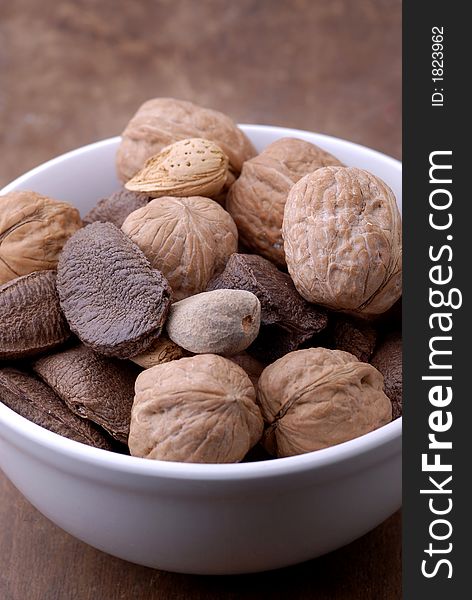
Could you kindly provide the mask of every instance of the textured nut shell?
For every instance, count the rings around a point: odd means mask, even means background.
[[[370,325],[366,321],[358,320],[354,320],[339,313],[332,316],[333,324],[331,335],[334,349],[342,350],[350,353],[363,362],[369,362],[375,347],[377,336],[376,329]]]
[[[161,336],[149,349],[142,353],[131,358],[132,361],[138,365],[146,369],[164,363],[182,358],[187,354],[185,350],[166,337]]]
[[[258,400],[265,420],[268,425],[264,435],[263,444],[269,452],[280,457],[295,455],[331,446],[357,437],[388,423],[392,419],[391,403],[383,391],[383,376],[371,365],[359,362],[353,355],[341,351],[322,348],[311,348],[290,353],[266,368],[259,379]]]
[[[209,280],[223,269],[229,257],[237,248],[237,229],[230,215],[214,201],[204,197],[175,198],[163,197],[152,201],[146,206],[130,214],[123,224],[122,231],[141,248],[153,267],[160,270],[168,280],[173,290],[174,298],[180,300],[204,290]]]
[[[254,147],[247,137],[237,126],[232,119],[220,112],[198,106],[190,102],[171,98],[157,98],[145,102],[130,121],[122,134],[122,140],[117,153],[117,169],[119,177],[126,182],[142,168],[147,159],[161,151],[165,147],[175,142],[186,138],[199,137],[211,140],[217,143],[229,159],[231,169],[237,173],[241,171],[243,162],[256,154]]]
[[[226,207],[236,222],[241,240],[248,248],[272,261],[279,266],[285,266],[285,257],[281,230],[286,200],[291,187],[302,177],[322,167],[331,165],[340,166],[340,161],[320,148],[306,141],[294,138],[282,138],[267,146],[260,154],[244,163],[241,174],[229,192]]]
[[[393,332],[388,335],[377,347],[370,363],[381,372],[384,378],[384,389],[386,394],[392,402],[393,416],[394,420],[402,415],[402,335],[398,332]]]
[[[108,222],[113,223],[116,227],[120,228],[128,215],[132,212],[146,205],[151,198],[148,195],[130,191],[124,188],[122,188],[106,198],[99,200],[96,206],[87,213],[83,220],[84,225],[90,224],[94,222]]]
[[[41,381],[32,375],[14,368],[0,368],[0,401],[4,403],[12,410],[36,424],[55,433],[76,441],[92,446],[108,450],[114,450],[111,442],[102,431],[89,421],[80,418],[70,411],[54,391]]]
[[[257,339],[248,351],[264,362],[270,362],[297,348],[302,343],[321,331],[326,327],[328,320],[324,310],[309,303],[301,297],[295,288],[290,276],[280,271],[269,261],[261,256],[236,253],[230,257],[223,272],[211,280],[207,288],[208,290],[221,289],[242,289],[254,293],[261,301],[261,330]]]
[[[169,338],[186,350],[198,354],[209,353],[229,355],[240,353],[248,347],[258,335],[261,316],[261,306],[257,297],[252,293],[241,290],[216,290],[198,294],[175,303],[171,307],[166,325]]]
[[[99,353],[120,358],[129,358],[147,349],[160,335],[170,304],[171,290],[166,280],[160,272],[152,268],[142,252],[133,242],[111,223],[97,223],[86,226],[71,237],[63,249],[58,266],[57,285],[62,310],[72,330],[83,343]]]
[[[199,463],[229,463],[241,461],[249,449],[259,441],[262,433],[263,423],[259,408],[255,402],[255,390],[245,371],[230,361],[217,355],[201,355],[189,358],[185,358],[156,366],[141,373],[136,382],[136,395],[132,411],[129,444],[131,455],[154,459]]]
[[[333,309],[346,311],[365,317],[385,312],[401,296],[401,254],[402,248],[401,219],[393,192],[383,181],[366,171],[357,168],[325,167],[301,179],[290,191],[285,208],[283,227],[284,244],[288,269],[300,294],[310,302],[321,304]]]
[[[218,145],[211,141],[200,138],[190,138],[172,144],[164,149],[158,154],[148,159],[143,168],[129,181],[124,186],[129,190],[139,192],[146,192],[154,197],[169,196],[181,197],[192,196],[203,196],[210,197],[217,196],[225,184],[228,170],[228,159]]]
[[[34,192],[24,191],[19,191],[0,196],[0,285],[14,278],[37,271],[55,269],[57,265],[59,255],[67,239],[82,226],[79,211],[67,203],[58,201]]]
[[[15,359],[33,356],[54,348],[66,341],[70,335],[70,330],[60,307],[58,295],[56,289],[56,272],[52,270],[45,270],[32,273],[12,280],[0,287],[0,359]]]
[[[121,361],[98,355],[85,346],[81,345],[55,354],[40,358],[33,365],[34,370],[58,395],[74,414],[80,417],[89,419],[102,427],[113,437],[121,442],[127,443],[131,410],[134,398],[134,383],[140,371],[138,367],[126,361]]]

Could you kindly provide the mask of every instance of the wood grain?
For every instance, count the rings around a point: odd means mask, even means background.
[[[72,2],[20,0],[0,4],[0,185],[49,158],[80,145],[119,133],[140,103],[151,96],[176,96],[226,111],[239,121],[293,126],[347,138],[399,157],[401,144],[401,4],[399,0],[240,0],[231,3],[220,0],[161,0],[134,2],[123,0],[76,0]],[[193,599],[277,598],[339,600],[395,600],[401,598],[401,539],[399,513],[363,538],[328,556],[277,572],[237,577],[205,577],[185,576],[150,570],[107,556],[70,537],[41,516],[0,473],[0,600]]]

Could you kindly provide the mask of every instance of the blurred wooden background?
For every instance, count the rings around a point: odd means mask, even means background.
[[[73,0],[18,0],[0,3],[0,187],[38,163],[78,146],[119,133],[141,102],[154,96],[176,96],[227,112],[239,122],[274,124],[313,130],[356,141],[399,158],[401,150],[401,0],[142,0]],[[176,599],[220,599],[255,598],[395,600],[401,598],[401,534],[399,513],[359,541],[326,557],[278,572],[239,577],[217,578],[176,575],[138,567],[102,554],[63,533],[32,508],[0,472],[0,600]]]

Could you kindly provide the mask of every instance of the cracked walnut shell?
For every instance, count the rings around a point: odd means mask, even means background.
[[[389,309],[401,295],[402,268],[401,263],[402,240],[401,219],[393,192],[381,179],[362,169],[338,167],[324,167],[302,178],[290,191],[285,208],[283,226],[284,245],[288,270],[299,293],[307,300],[335,310],[345,311],[360,317],[368,317],[380,314]]]
[[[153,200],[144,207],[131,213],[123,223],[122,230],[131,240],[139,246],[153,267],[161,271],[167,279],[173,291],[175,300],[180,300],[203,291],[212,277],[223,270],[229,257],[237,248],[237,229],[230,215],[216,202],[210,199],[198,196],[185,198],[164,197]]]
[[[126,189],[136,192],[144,192],[155,198],[166,196],[182,197],[193,196],[216,197],[222,190],[228,175],[228,159],[218,145],[211,141],[200,138],[192,138],[180,141],[166,147],[158,154],[148,159],[143,168],[130,180],[125,185]]]
[[[258,401],[267,426],[262,443],[268,452],[279,457],[296,455],[332,446],[360,436],[386,424],[392,420],[391,403],[383,391],[383,376],[371,365],[358,361],[356,357],[346,352],[321,348],[312,348],[293,352],[276,361],[263,371],[258,384]]]
[[[65,243],[69,237],[82,227],[82,223],[78,210],[69,204],[29,191],[16,191],[0,197],[0,285],[20,276],[29,274],[36,271],[55,269],[57,265],[59,255]]]
[[[227,198],[226,207],[236,222],[241,240],[246,247],[270,260],[280,267],[285,267],[285,257],[281,230],[285,203],[291,187],[303,176],[325,166],[334,165],[341,166],[340,160],[313,144],[297,138],[282,138],[270,144],[260,154],[244,163],[241,174],[231,188]]]
[[[263,427],[263,421],[255,399],[255,390],[248,376],[239,366],[222,357],[210,354],[204,354],[161,364],[144,371],[137,377],[135,398],[132,410],[129,446],[132,455],[152,459],[199,463],[226,463],[239,462],[260,439]]]
[[[254,147],[247,137],[231,118],[221,112],[201,107],[190,102],[171,98],[155,98],[147,101],[141,106],[125,128],[116,158],[118,175],[125,182],[132,178],[143,166],[147,159],[158,153],[165,147],[177,141],[187,138],[198,137],[208,139],[218,144],[228,158],[231,170],[236,173],[240,173],[243,162],[256,154]]]

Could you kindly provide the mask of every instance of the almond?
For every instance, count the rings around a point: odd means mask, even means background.
[[[126,183],[125,187],[129,190],[137,192],[144,192],[154,197],[169,196],[181,197],[198,195],[209,197],[219,195],[226,181],[228,173],[228,159],[220,147],[213,142],[202,138],[191,138],[179,141],[166,147],[158,154],[148,159],[142,170]]]

